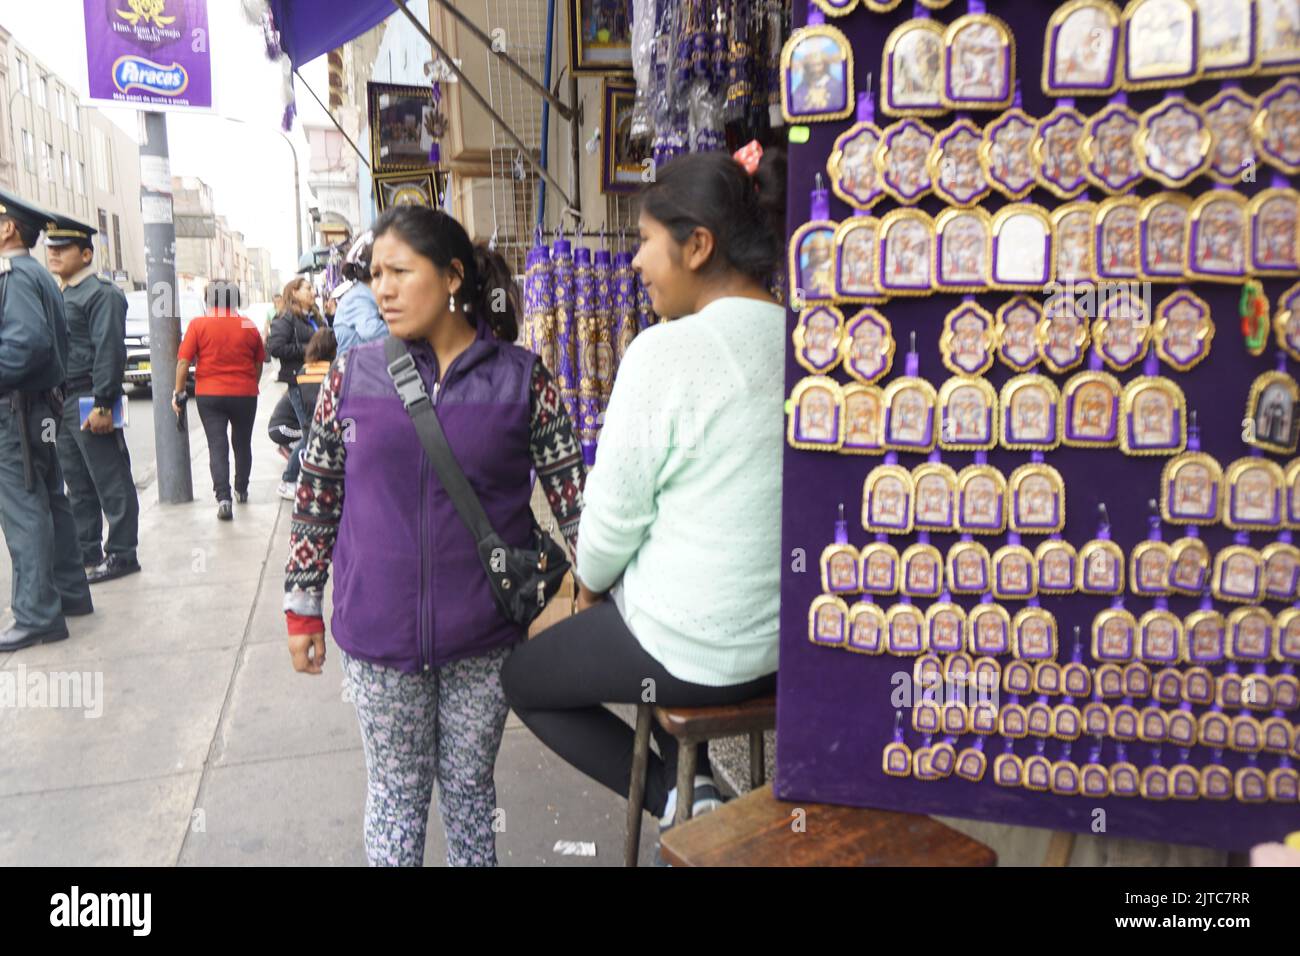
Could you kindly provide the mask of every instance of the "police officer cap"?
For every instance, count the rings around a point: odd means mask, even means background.
[[[92,237],[96,234],[97,230],[83,223],[65,216],[55,216],[51,227],[46,229],[46,246],[57,248],[69,245],[76,245],[82,249],[93,249]]]
[[[41,208],[29,202],[6,190],[0,189],[0,216],[4,216],[14,219],[38,233],[50,227],[55,217]]]

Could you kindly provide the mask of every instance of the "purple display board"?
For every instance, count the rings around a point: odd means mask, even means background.
[[[882,770],[882,749],[894,738],[893,674],[912,672],[913,657],[867,656],[812,644],[808,637],[808,607],[821,591],[817,559],[832,540],[839,503],[849,517],[859,514],[864,477],[884,459],[787,449],[784,456],[783,547],[776,794],[786,800],[867,806],[1092,833],[1097,809],[1105,809],[1105,834],[1240,850],[1300,828],[1300,805],[1063,796],[998,786],[992,780],[992,761],[1004,748],[997,734],[985,739],[989,768],[979,784],[954,777],[933,782],[887,776]],[[1203,449],[1225,465],[1252,450],[1240,441],[1248,390],[1254,378],[1277,364],[1271,335],[1265,355],[1250,357],[1239,334],[1238,287],[1200,283],[1191,287],[1210,305],[1217,329],[1209,357],[1189,373],[1160,369],[1180,384],[1201,425]],[[1108,507],[1114,539],[1126,553],[1148,536],[1148,499],[1158,498],[1163,457],[1129,458],[1116,449],[1060,448],[1044,456],[1065,478],[1067,504],[1064,537],[1078,547],[1096,535],[1099,503]],[[959,294],[891,300],[878,307],[889,319],[901,354],[915,332],[922,374],[937,387],[951,374],[940,362],[939,340],[944,316],[962,300]],[[1055,5],[990,1],[987,8],[1014,26],[1024,109],[1039,118],[1056,104],[1040,88],[1045,24]],[[837,136],[852,123],[845,122],[812,124],[810,141],[790,147],[790,230],[809,219],[809,195]],[[833,22],[852,40],[858,89],[866,89],[866,74],[879,72],[884,38],[911,14],[911,2],[888,15],[857,12]],[[1092,617],[1111,604],[1111,597],[1041,596],[1041,605],[1056,616],[1060,632],[1059,662],[1069,661],[1074,625],[1083,627],[1085,664]],[[1030,453],[994,449],[987,458],[1006,475],[1030,460]],[[1212,553],[1232,543],[1232,532],[1219,525],[1200,529]],[[1164,91],[1129,93],[1129,103],[1138,113],[1161,101]],[[1152,746],[1136,741],[1127,745],[1128,759],[1140,769],[1147,764]],[[1168,607],[1181,618],[1199,607],[1199,598],[1171,596]],[[849,523],[849,542],[860,550],[875,538],[855,520]],[[786,394],[805,374],[787,345]],[[1201,104],[1219,90],[1218,82],[1201,82],[1184,91]],[[1139,617],[1155,603],[1126,590],[1124,605]],[[976,298],[992,313],[1015,293],[992,291]],[[1269,279],[1263,283],[1271,306],[1294,279]],[[944,451],[941,460],[959,470],[974,460],[974,453]],[[1255,96],[1277,80],[1271,77],[1242,79],[1243,90]],[[1261,168],[1256,179],[1236,187],[1248,195],[1268,186],[1269,172]],[[1015,372],[998,362],[986,376],[997,389]],[[1088,115],[1107,104],[1103,97],[1080,97],[1076,106]],[[1062,202],[1038,187],[1027,199],[1052,209]],[[1070,758],[1085,763],[1093,738],[1076,740]],[[967,11],[961,0],[933,16],[947,22]],[[1246,764],[1246,756],[1225,750],[1221,763],[1233,770]],[[944,553],[959,536],[933,533],[930,540]],[[904,710],[905,739],[914,750],[921,741]],[[853,209],[833,198],[830,218],[843,221]],[[1253,532],[1250,544],[1259,548],[1276,539],[1276,533]],[[914,469],[926,456],[900,452],[899,464]],[[1158,284],[1151,291],[1152,306],[1178,287]],[[1035,752],[1032,736],[1014,744],[1022,759]],[[1189,759],[1195,767],[1208,762],[1208,750],[1197,746]],[[1140,363],[1116,375],[1124,384],[1143,373]],[[1164,188],[1146,179],[1134,191],[1143,197]],[[1185,190],[1194,196],[1213,187],[1204,176]],[[952,113],[926,121],[940,131],[958,117]],[[900,552],[918,538],[914,534],[889,538]],[[1064,744],[1049,737],[1045,754],[1057,760]],[[1261,753],[1258,765],[1266,771],[1277,765],[1278,756]],[[1177,748],[1164,744],[1162,764],[1176,763]],[[807,19],[804,0],[795,0],[795,20],[800,25]],[[1116,742],[1107,739],[1101,762],[1112,763]],[[933,216],[944,206],[930,197],[920,205]],[[996,195],[981,204],[992,213],[1006,201]],[[990,551],[1007,541],[1005,536],[981,538]],[[1165,525],[1166,542],[1183,536],[1182,528]],[[999,113],[969,114],[983,126]],[[901,357],[882,386],[904,371]],[[954,596],[969,610],[980,598]],[[831,373],[841,384],[850,381],[841,368]],[[956,744],[959,751],[975,739],[967,734]],[[1025,542],[1031,549],[1044,538],[1030,535]],[[1003,602],[1014,614],[1025,602]],[[886,610],[895,598],[876,600]],[[1059,386],[1069,375],[1051,375]]]
[[[135,4],[119,0],[84,0],[89,97],[93,100],[150,110],[207,110],[212,108],[211,58],[206,0],[166,0]]]

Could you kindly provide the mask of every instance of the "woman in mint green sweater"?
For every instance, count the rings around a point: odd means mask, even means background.
[[[556,754],[624,797],[629,791],[633,730],[601,704],[650,702],[679,707],[727,705],[773,691],[777,665],[785,312],[768,290],[783,258],[784,159],[771,148],[753,175],[727,154],[693,154],[674,159],[641,194],[640,249],[633,261],[658,315],[673,321],[651,327],[634,339],[620,367],[603,426],[596,462],[586,481],[575,572],[580,585],[579,612],[516,649],[501,675],[508,700],[522,721]],[[644,806],[669,826],[675,809],[676,743],[655,727],[661,757],[650,756]],[[714,808],[720,800],[703,745],[698,756],[693,813]]]

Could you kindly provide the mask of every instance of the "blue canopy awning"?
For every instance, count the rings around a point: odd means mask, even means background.
[[[397,10],[392,0],[270,0],[282,47],[296,68],[338,47],[371,29]]]

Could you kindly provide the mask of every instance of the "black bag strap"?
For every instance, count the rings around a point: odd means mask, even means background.
[[[463,522],[479,544],[496,535],[489,519],[450,447],[422,381],[416,365],[403,340],[390,335],[384,341],[389,374],[412,421],[425,452]]]

